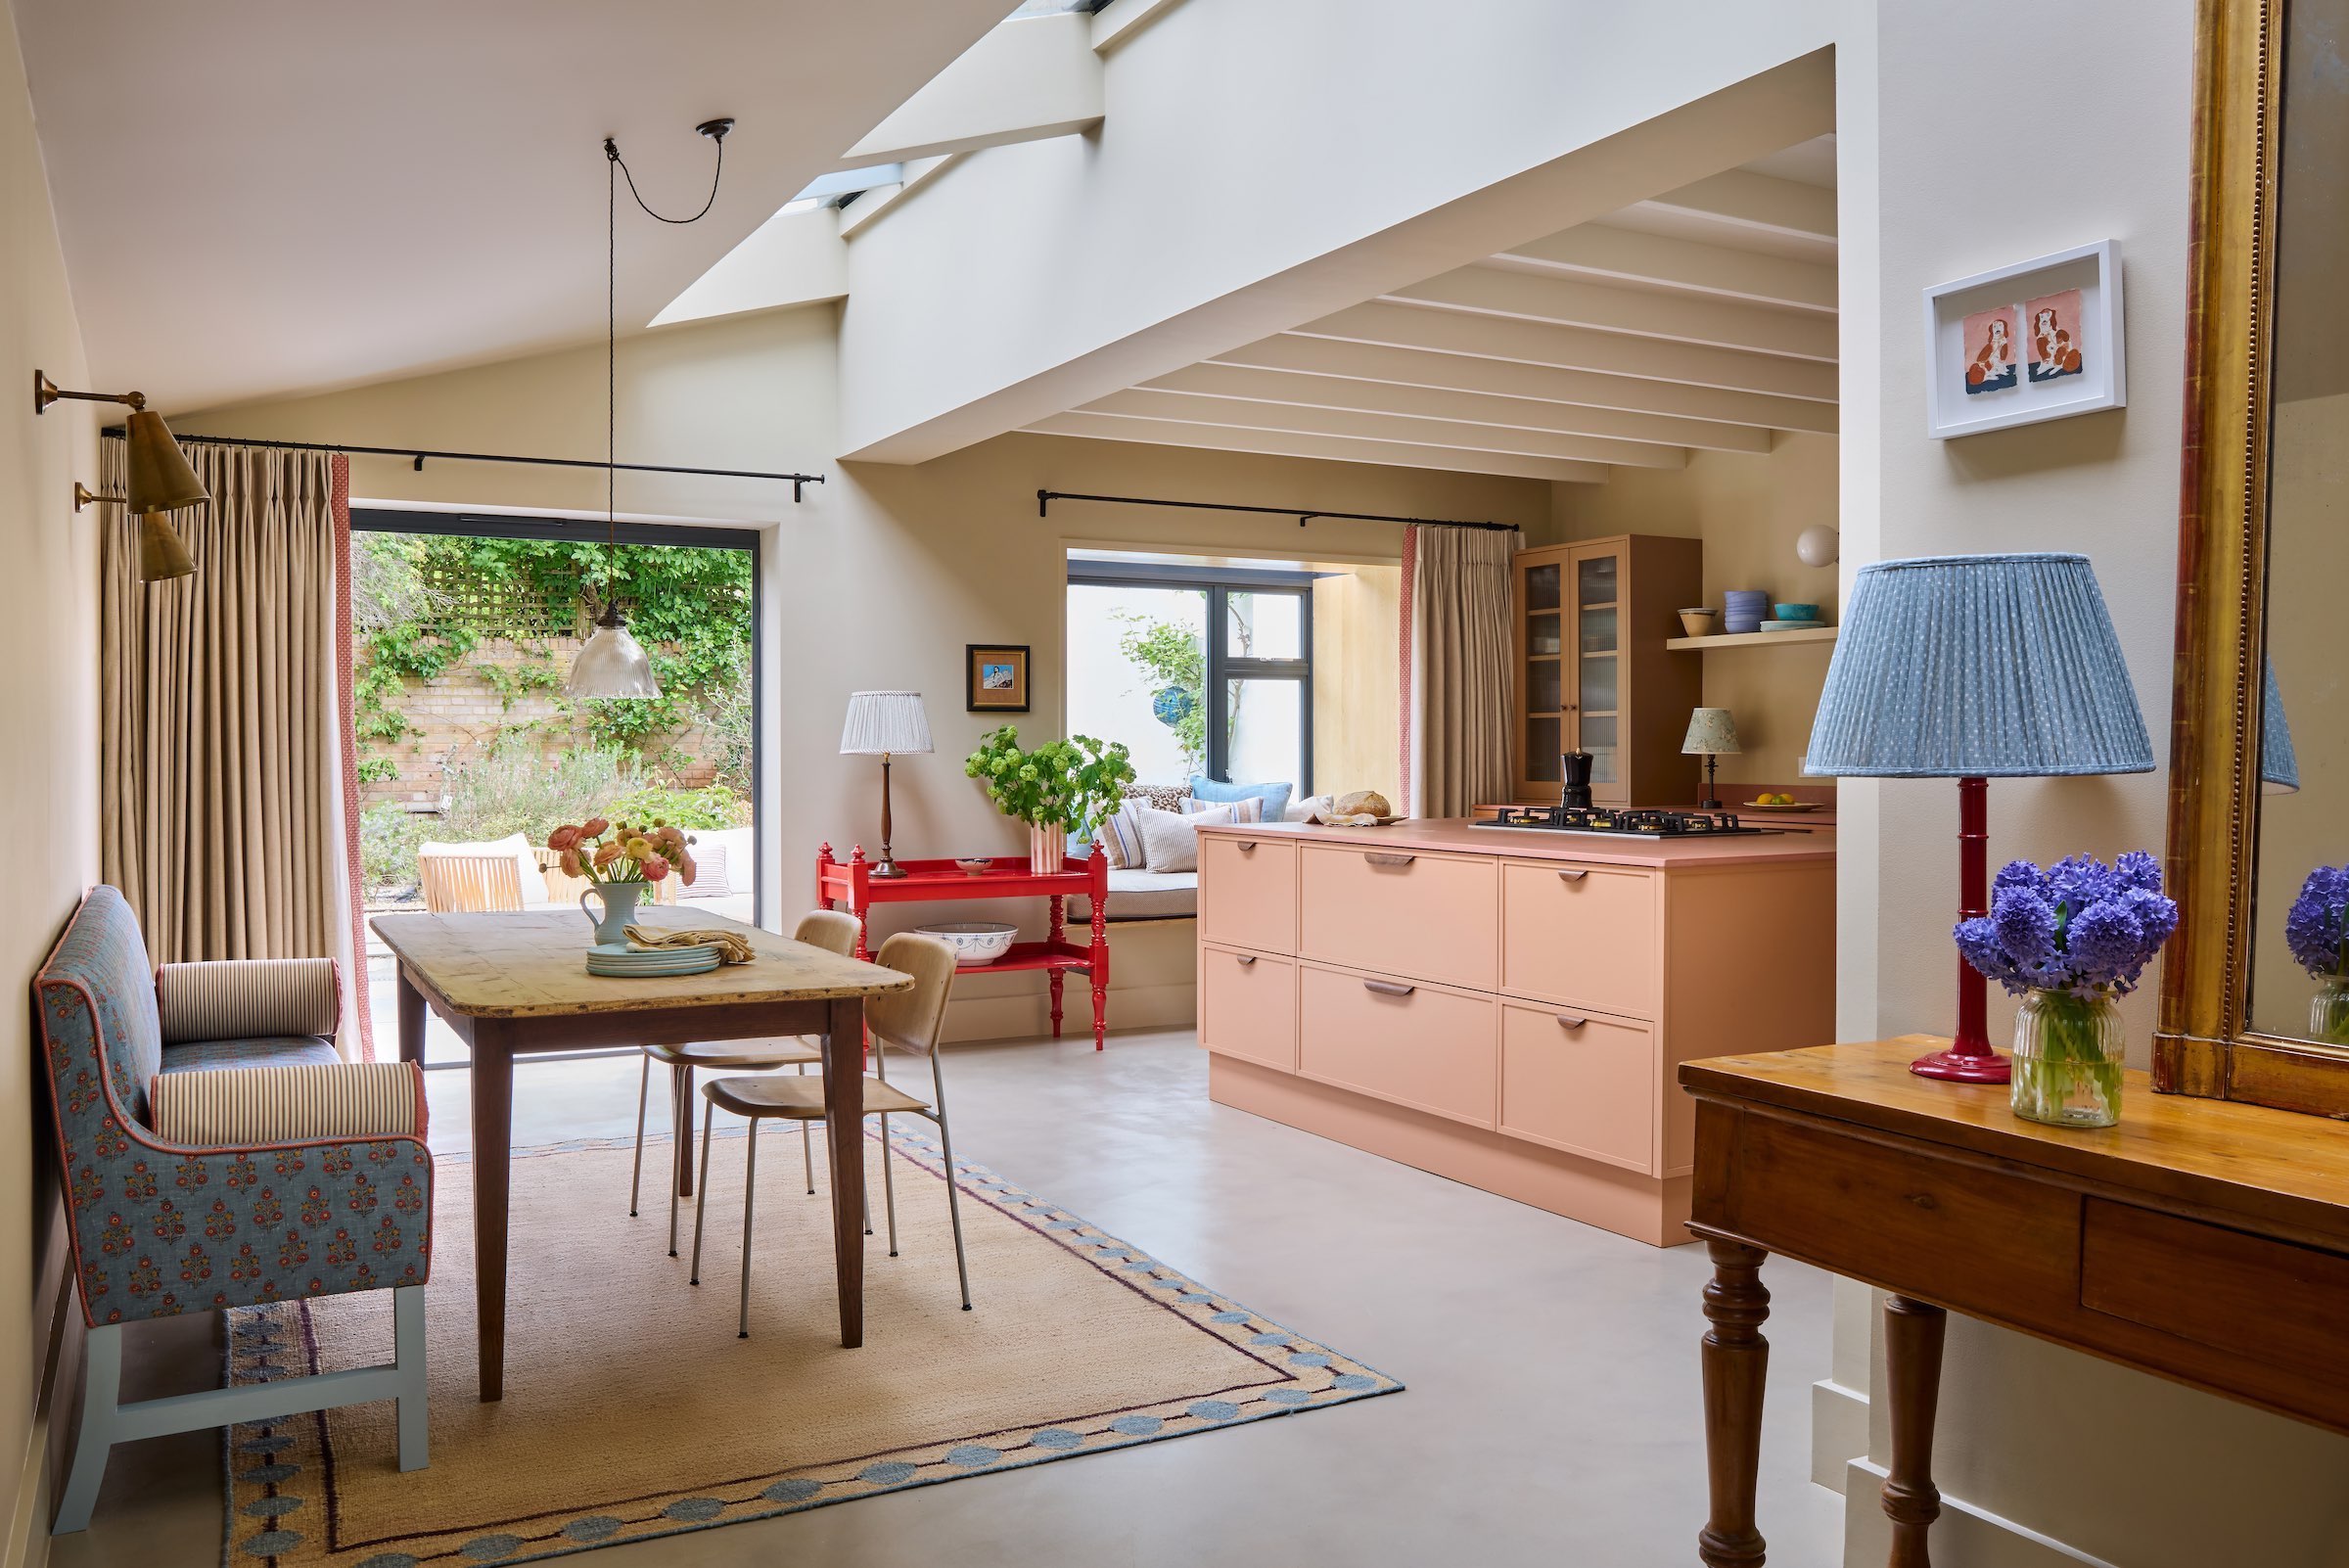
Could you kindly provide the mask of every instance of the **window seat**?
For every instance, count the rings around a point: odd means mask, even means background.
[[[1193,918],[1197,913],[1197,872],[1153,872],[1135,869],[1112,869],[1108,873],[1107,920],[1113,924],[1125,921]],[[1090,923],[1090,899],[1077,895],[1068,899],[1067,918],[1072,927]]]

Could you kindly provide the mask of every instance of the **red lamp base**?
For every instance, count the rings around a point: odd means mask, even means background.
[[[2011,1081],[2011,1059],[1990,1051],[1974,1052],[1949,1049],[1914,1059],[1910,1070],[1914,1075],[1952,1082],[1986,1084],[2005,1084]]]

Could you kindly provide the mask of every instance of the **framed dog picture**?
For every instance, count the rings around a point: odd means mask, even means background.
[[[1030,645],[966,645],[966,711],[974,713],[1030,713]]]
[[[1928,350],[1926,393],[1928,434],[1937,439],[1963,437],[2014,426],[2124,406],[2121,263],[2116,244],[2107,240],[1931,287],[1923,293]]]

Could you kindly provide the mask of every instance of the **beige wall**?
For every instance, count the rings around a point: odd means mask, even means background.
[[[96,878],[96,530],[121,524],[112,507],[74,517],[69,496],[75,478],[96,482],[96,414],[91,405],[63,403],[36,419],[23,392],[24,380],[36,365],[69,389],[86,388],[80,335],[64,272],[13,25],[0,24],[0,358],[19,393],[0,401],[0,553],[8,561],[9,608],[0,619],[0,665],[15,671],[0,694],[0,752],[10,759],[5,794],[9,819],[34,836],[11,866],[9,897],[0,899],[0,951],[9,1005],[0,1008],[0,1492],[9,1531],[0,1541],[0,1565],[38,1564],[47,1557],[47,1427],[40,1391],[65,1275],[49,1121],[26,1001],[30,981],[84,888]]]
[[[895,766],[896,846],[901,854],[1010,853],[1025,841],[961,773],[960,760],[994,719],[962,712],[961,657],[966,642],[1031,643],[1035,713],[1019,722],[1029,738],[1060,733],[1067,548],[1080,545],[1390,566],[1400,558],[1401,528],[1322,519],[1302,530],[1284,519],[1067,503],[1036,517],[1037,488],[1409,515],[1473,516],[1536,525],[1548,513],[1547,485],[1533,482],[1013,434],[909,468],[834,462],[834,310],[821,306],[653,332],[622,345],[621,430],[622,459],[758,470],[801,468],[829,475],[796,509],[782,484],[622,475],[622,510],[763,525],[768,721],[761,724],[767,796],[761,805],[783,912],[804,906],[817,844],[877,846],[878,777],[870,760],[837,756],[840,716],[850,690],[899,685],[924,691],[938,753]],[[179,428],[261,437],[597,457],[602,447],[602,353],[591,348],[299,400],[186,418]],[[537,469],[358,458],[353,460],[353,496],[601,511],[602,476]],[[1190,1018],[1189,927],[1121,937],[1112,1020],[1128,1026]],[[958,1034],[1032,1033],[1041,1018],[1037,978],[1024,975],[967,982],[955,1013]],[[1361,656],[1392,680],[1393,644]]]
[[[1846,308],[1846,360],[1881,377],[1879,490],[1844,494],[1843,565],[1925,553],[2060,549],[2089,553],[2109,603],[2158,756],[2166,758],[2184,350],[2192,8],[2096,0],[2054,8],[2029,0],[1986,0],[1974,6],[1877,7],[1878,52],[1844,51],[1843,69],[1873,77],[1876,116],[1839,128],[1846,165],[1878,166],[1879,258],[1872,275],[1857,275],[1847,254],[1844,295],[1867,294],[1881,330],[1857,340]],[[2349,1561],[2349,1441],[1956,1317],[1951,1321],[1935,1476],[1955,1506],[1936,1533],[1935,1561],[1957,1568],[2102,1561],[2126,1568],[2336,1568]],[[2107,236],[2119,241],[2127,273],[2128,408],[1940,443],[1923,436],[1924,350],[1916,304],[1924,286]],[[1846,783],[1839,895],[1846,1038],[1949,1028],[1955,991],[1949,932],[1957,900],[1956,792],[1945,782]],[[1997,783],[1990,794],[1993,860],[2160,846],[2164,834],[2164,773],[2132,777]],[[2034,56],[2067,63],[2061,107],[1981,90],[1981,71],[2005,41],[2029,38]],[[1849,1568],[1885,1560],[1871,1475],[1856,1469],[1847,1497]],[[2152,984],[2125,1009],[2138,1057],[2150,1041]],[[2005,1039],[2012,1006],[1994,991],[1993,1039]],[[1878,1466],[1890,1453],[1880,1407],[1868,1444]]]
[[[1838,440],[1831,437],[1782,433],[1769,453],[1693,452],[1683,470],[1616,470],[1606,485],[1554,485],[1557,536],[1572,539],[1638,532],[1693,537],[1703,540],[1705,604],[1719,611],[1727,588],[1764,588],[1778,602],[1818,602],[1825,619],[1838,620],[1837,569],[1805,567],[1795,556],[1795,539],[1805,528],[1837,521]],[[1693,656],[1703,659],[1703,702],[1731,710],[1743,751],[1720,761],[1720,780],[1754,785],[1802,783],[1800,766],[1831,653],[1831,645],[1792,644],[1782,647],[1727,648]]]
[[[1314,648],[1314,793],[1343,794],[1358,790],[1378,790],[1392,802],[1401,801],[1400,692],[1399,647],[1401,572],[1399,567],[1364,567],[1316,579],[1313,594]]]

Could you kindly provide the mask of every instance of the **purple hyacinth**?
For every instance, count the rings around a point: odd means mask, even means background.
[[[2314,978],[2349,974],[2349,866],[2320,867],[2311,870],[2286,918],[2286,942],[2293,956]]]
[[[2070,856],[2044,870],[2028,861],[2011,861],[1995,879],[1992,914],[1958,923],[1953,935],[1966,963],[2017,995],[2032,989],[2061,990],[2082,996],[2124,995],[2137,987],[2143,971],[2178,926],[2176,903],[2161,894],[2161,863],[2150,853],[2131,851],[2109,866],[2087,855]],[[2344,917],[2349,915],[2349,868],[2342,868],[2331,930],[2337,954]]]

